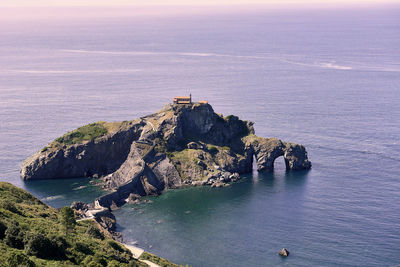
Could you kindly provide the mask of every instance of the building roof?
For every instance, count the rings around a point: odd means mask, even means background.
[[[192,97],[188,96],[176,96],[178,97],[174,97],[174,99],[189,99]]]

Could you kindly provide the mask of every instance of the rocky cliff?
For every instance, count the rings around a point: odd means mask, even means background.
[[[100,122],[81,127],[59,138],[26,160],[22,166],[21,175],[22,179],[42,179],[93,176],[102,177],[103,185],[112,192],[96,200],[97,204],[104,207],[121,204],[132,196],[158,194],[166,189],[192,185],[211,185],[218,186],[238,179],[240,174],[251,172],[255,157],[259,171],[272,171],[274,162],[277,157],[284,156],[287,170],[299,170],[312,168],[304,146],[297,144],[284,142],[276,138],[263,138],[255,136],[252,122],[244,121],[235,116],[224,117],[215,113],[210,105],[197,103],[185,105],[167,105],[157,113],[132,121],[117,123]]]

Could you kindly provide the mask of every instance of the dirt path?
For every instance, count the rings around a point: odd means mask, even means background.
[[[124,244],[122,244],[132,252],[133,256],[135,259],[139,259],[142,254],[143,254],[144,250],[138,247],[133,246]]]
[[[137,259],[142,262],[146,263],[148,266],[153,267],[162,267],[152,262],[148,260],[143,260],[139,259],[142,254],[143,254],[144,250],[138,247],[124,244],[121,245],[123,245],[127,248],[132,252],[134,258]]]

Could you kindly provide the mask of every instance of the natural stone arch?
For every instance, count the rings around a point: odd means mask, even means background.
[[[283,156],[286,166],[286,170],[296,170],[309,169],[311,166],[311,162],[308,161],[307,153],[304,146],[298,144],[292,143],[287,143],[283,142],[279,139],[275,138],[258,138],[252,141],[253,152],[256,158],[257,166],[258,171],[273,171],[274,167],[274,163],[277,158]]]
[[[278,156],[273,160],[272,167],[271,171],[275,171],[277,168],[277,166],[280,166],[282,159],[283,161],[284,162],[286,171],[290,170],[288,161],[284,156],[284,154],[280,155],[282,156]]]

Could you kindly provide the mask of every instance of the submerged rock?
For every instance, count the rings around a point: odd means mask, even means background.
[[[98,206],[115,208],[127,202],[137,202],[138,196],[157,195],[165,190],[186,186],[211,185],[218,187],[240,178],[240,174],[252,172],[254,156],[256,160],[258,171],[272,171],[274,162],[277,157],[284,156],[287,170],[296,170],[309,169],[311,165],[304,146],[292,143],[284,142],[276,138],[262,138],[254,135],[253,123],[231,115],[226,117],[215,113],[209,104],[196,103],[185,105],[167,105],[160,112],[132,121],[110,123],[100,122],[81,127],[59,138],[23,162],[20,176],[25,180],[84,177],[101,177],[101,185],[111,192],[95,201]]]

